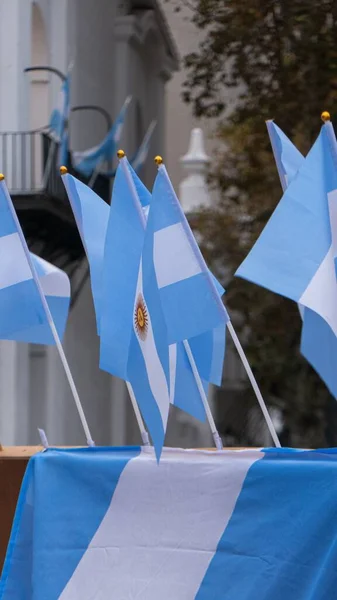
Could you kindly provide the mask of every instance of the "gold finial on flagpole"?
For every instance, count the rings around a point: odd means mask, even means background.
[[[330,113],[327,111],[323,111],[321,114],[321,118],[324,123],[330,121]]]
[[[154,161],[158,167],[162,164],[163,164],[163,158],[159,155],[157,155],[154,159]]]
[[[67,168],[65,166],[61,166],[60,169],[60,174],[63,175],[67,174],[68,172]]]
[[[0,173],[0,181],[3,181],[5,178],[4,174]]]
[[[121,149],[120,148],[117,152],[117,155],[118,159],[121,159],[125,157],[125,152]]]

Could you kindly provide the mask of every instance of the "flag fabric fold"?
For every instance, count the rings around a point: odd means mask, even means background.
[[[129,183],[126,179],[124,170],[119,165],[114,185],[108,228],[106,238],[104,272],[104,297],[102,309],[100,364],[101,368],[121,378],[127,379],[126,370],[131,337],[133,297],[138,275],[139,259],[144,239],[146,222],[152,196],[130,165],[127,163],[139,202],[138,210],[131,193]],[[199,392],[183,345],[179,343],[181,347],[177,349],[174,343],[170,348],[170,375],[171,388],[170,393],[171,401],[174,405],[204,421],[205,415]],[[205,381],[204,386],[206,390],[209,382],[217,384],[221,383],[225,346],[225,327],[220,330],[206,332],[192,340],[197,367]],[[216,282],[219,293],[224,293],[223,288]]]
[[[267,127],[270,138],[275,159],[284,192],[287,187],[288,187],[295,177],[299,169],[302,165],[305,159],[305,158],[296,147],[278,126],[272,121],[267,121]]]
[[[130,598],[142,600],[208,600],[212,598],[231,600],[259,600],[263,598],[277,600],[326,600],[334,597],[336,585],[337,535],[335,499],[337,492],[337,450],[299,451],[274,449],[213,452],[171,449],[164,449],[159,466],[152,451],[131,448],[92,448],[65,450],[49,449],[34,456],[29,462],[20,494],[0,585],[0,600],[56,600]]]

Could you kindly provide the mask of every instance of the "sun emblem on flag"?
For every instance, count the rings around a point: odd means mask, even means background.
[[[141,294],[139,294],[135,307],[134,319],[135,325],[138,335],[140,339],[145,340],[147,334],[148,326],[148,312],[146,307],[145,302]]]

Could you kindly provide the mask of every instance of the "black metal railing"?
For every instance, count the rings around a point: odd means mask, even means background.
[[[6,132],[0,133],[0,170],[5,174],[7,185],[11,193],[30,194],[43,189],[43,138],[41,130],[21,132]]]
[[[24,132],[0,132],[0,172],[4,173],[9,191],[12,195],[28,196],[39,194],[44,194],[55,200],[67,201],[65,190],[59,172],[59,144],[50,134],[47,128]],[[110,202],[110,180],[100,173],[95,180],[94,189],[105,201]],[[86,183],[90,182],[88,178],[81,176],[72,165],[70,153],[68,159],[68,171]]]

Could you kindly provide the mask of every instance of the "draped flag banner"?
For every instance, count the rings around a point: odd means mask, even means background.
[[[152,449],[128,448],[91,448],[67,450],[48,449],[30,459],[22,486],[0,585],[0,600],[105,600],[130,598],[140,600],[270,600],[329,600],[334,598],[336,587],[337,537],[336,506],[337,484],[337,450],[305,451],[280,450],[204,451],[164,449],[158,466]]]
[[[9,208],[5,181],[0,181],[0,252],[1,256],[0,267],[0,339],[12,340],[31,343],[48,344],[55,344],[54,340],[42,302],[14,220]],[[68,315],[70,298],[70,284],[68,276],[64,272],[37,256],[31,255],[33,263],[39,279],[60,338],[63,337]]]

